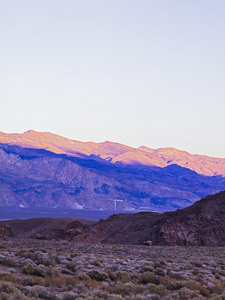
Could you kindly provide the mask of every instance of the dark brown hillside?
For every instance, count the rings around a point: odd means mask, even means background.
[[[225,191],[205,198],[197,202],[190,207],[172,212],[161,214],[146,212],[139,213],[130,215],[126,214],[114,215],[104,221],[100,221],[89,229],[90,233],[85,235],[81,235],[75,238],[76,240],[97,241],[104,243],[127,244],[142,244],[146,241],[152,241],[153,245],[172,245],[195,246],[199,245],[206,246],[225,246]]]
[[[192,245],[217,246],[225,246],[225,191],[224,191],[214,195],[208,196],[189,207],[169,214],[167,218],[165,213],[161,216],[164,216],[158,224],[154,226],[149,237],[155,244],[162,245],[187,245],[194,246]]]
[[[0,221],[0,238],[13,238],[20,239],[27,238],[50,239],[54,238],[58,239],[71,239],[71,235],[75,236],[77,232],[77,229],[82,229],[89,225],[96,223],[96,221],[84,220],[80,219],[68,218],[36,218],[32,219],[20,220],[16,220]]]
[[[97,222],[68,218],[61,219],[45,218],[40,218],[25,220],[13,220],[0,222],[0,238],[21,238],[62,239],[67,239],[76,242],[94,243],[115,244],[136,244],[143,245],[146,241],[151,241],[153,245],[170,246],[225,246],[225,191],[204,198],[187,208],[161,214],[150,212],[141,212],[134,214],[119,214],[110,216],[108,219]]]

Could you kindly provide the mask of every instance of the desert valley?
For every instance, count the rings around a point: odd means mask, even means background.
[[[79,299],[141,299],[225,299],[225,262],[224,257],[225,235],[225,159],[192,154],[172,148],[151,149],[146,147],[133,148],[121,144],[109,142],[97,143],[91,142],[85,143],[67,139],[52,133],[29,131],[22,134],[12,134],[0,133],[0,210],[0,300],[54,299],[68,300]]]

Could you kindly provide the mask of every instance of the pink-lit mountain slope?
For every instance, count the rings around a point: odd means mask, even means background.
[[[47,132],[37,132],[30,130],[20,134],[7,134],[0,131],[0,143],[12,145],[17,145],[22,147],[31,148],[44,149],[59,154],[66,154],[70,156],[80,157],[87,156],[92,159],[97,160],[104,160],[109,161],[112,163],[130,165],[149,166],[164,167],[175,164],[185,168],[187,168],[199,174],[207,176],[216,176],[220,175],[225,178],[225,158],[215,158],[202,155],[194,155],[184,151],[178,150],[174,148],[165,148],[153,149],[143,146],[136,149],[122,144],[110,142],[107,141],[102,143],[86,142],[82,142],[69,139]]]
[[[61,207],[77,209],[122,210],[152,210],[160,212],[186,207],[203,197],[225,190],[225,183],[224,160],[197,155],[192,155],[186,152],[168,148],[155,150],[143,147],[137,149],[116,143],[107,142],[101,143],[85,143],[74,141],[49,133],[41,133],[29,131],[22,134],[0,134],[0,206],[33,207]]]

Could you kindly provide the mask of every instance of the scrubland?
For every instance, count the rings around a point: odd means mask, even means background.
[[[65,241],[18,240],[0,241],[0,300],[57,299],[65,300],[80,299],[135,299],[139,300],[150,299],[154,300],[163,299],[225,299],[225,248],[193,247],[160,247],[90,244],[84,244]]]

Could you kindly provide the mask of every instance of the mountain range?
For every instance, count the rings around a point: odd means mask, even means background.
[[[0,206],[9,206],[28,207],[32,206],[55,207],[65,207],[75,209],[130,210],[149,210],[161,212],[189,206],[206,195],[213,194],[225,189],[225,158],[215,158],[202,155],[195,155],[173,148],[165,148],[153,149],[142,146],[138,148],[134,148],[121,144],[106,141],[102,143],[86,142],[81,142],[69,139],[47,132],[37,132],[30,130],[22,134],[7,134],[0,131]]]

